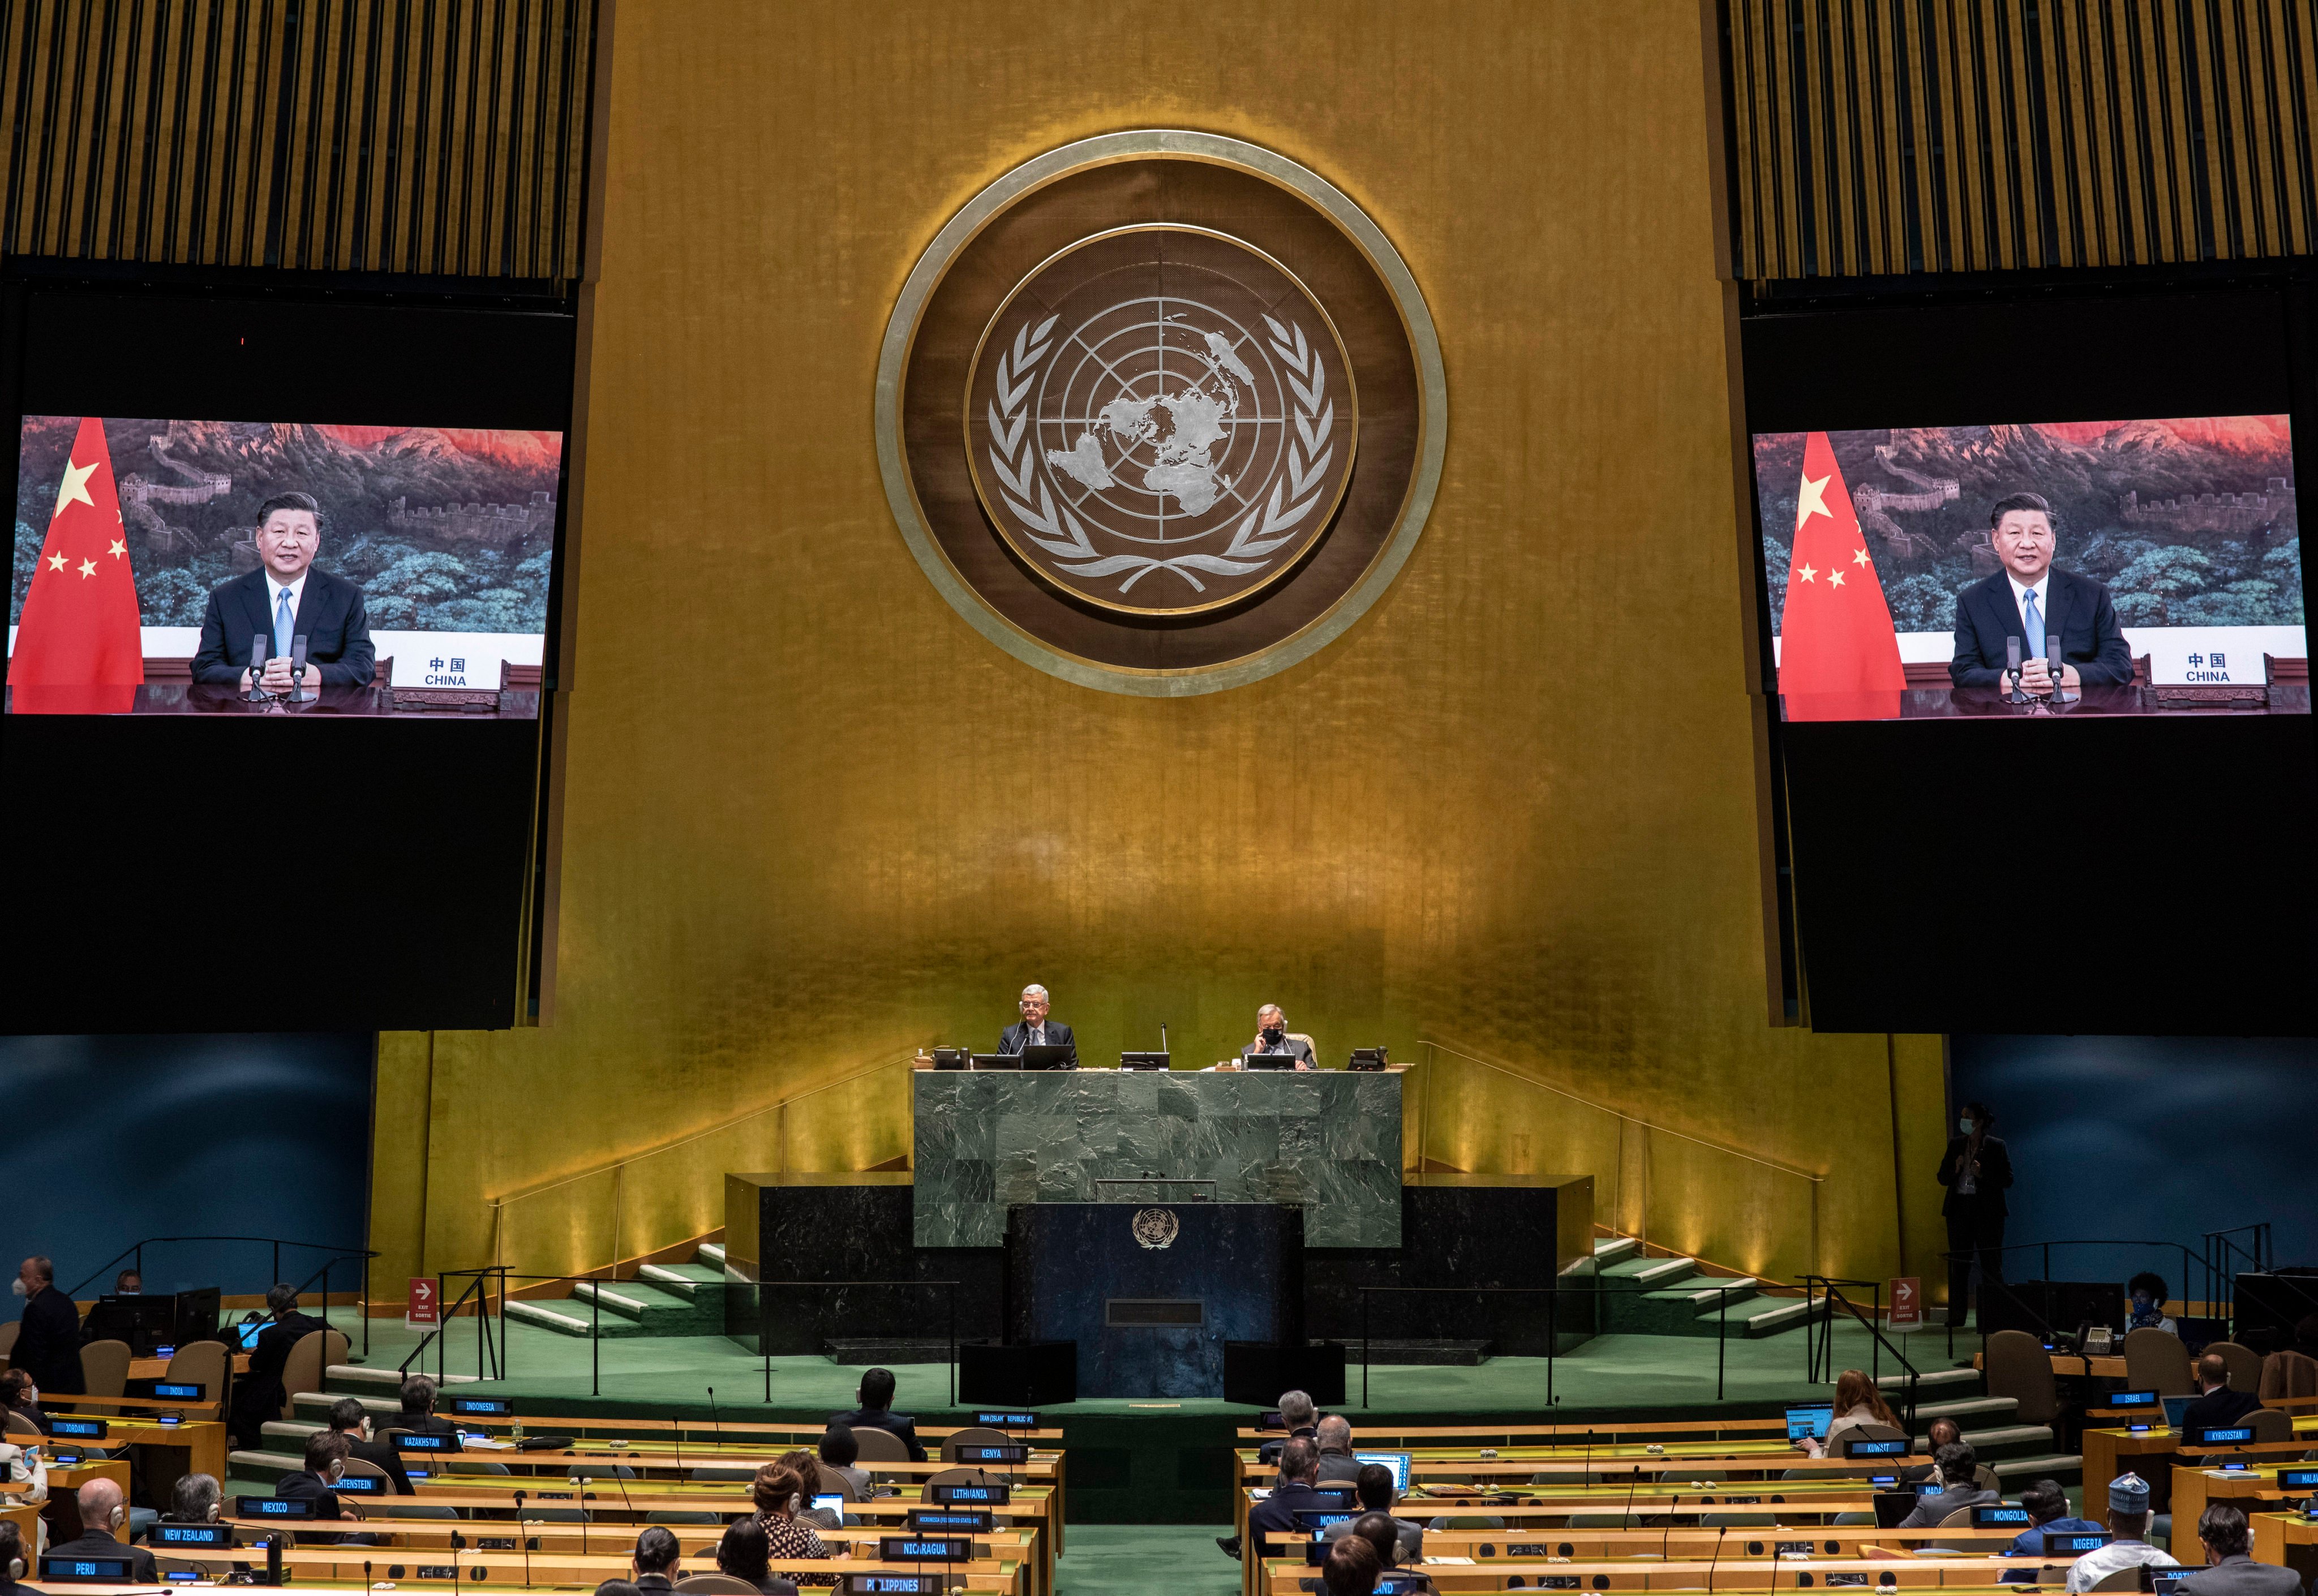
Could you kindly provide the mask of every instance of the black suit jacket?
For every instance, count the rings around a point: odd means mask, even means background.
[[[158,1583],[157,1574],[152,1555],[146,1548],[128,1545],[102,1530],[85,1529],[76,1539],[50,1547],[48,1555],[85,1557],[129,1557],[132,1565],[132,1583],[142,1584]],[[31,1564],[33,1560],[28,1554],[26,1561]]]
[[[73,1301],[51,1285],[26,1301],[22,1314],[18,1340],[10,1355],[11,1367],[28,1372],[42,1394],[67,1394],[83,1393],[84,1384],[80,1358],[80,1319]]]
[[[919,1463],[927,1461],[927,1453],[914,1432],[914,1416],[896,1413],[889,1410],[857,1410],[833,1415],[828,1422],[855,1430],[871,1428],[885,1430],[900,1437],[907,1448],[910,1461]],[[875,1460],[861,1460],[859,1466],[875,1469]]]
[[[2263,1404],[2257,1394],[2234,1390],[2226,1386],[2203,1394],[2188,1405],[2179,1429],[2185,1432],[2208,1427],[2224,1428],[2236,1425],[2249,1413],[2260,1408]]]
[[[2003,1140],[1990,1136],[1982,1139],[1980,1158],[1982,1173],[1976,1182],[1978,1214],[2001,1215],[2009,1212],[2003,1194],[2014,1179]],[[1968,1137],[1954,1135],[1937,1171],[1937,1179],[1946,1189],[1942,1209],[1943,1215],[1953,1215],[1975,1200],[1972,1195],[1961,1194],[1955,1188],[1963,1169],[1963,1157]]]
[[[1048,1045],[1063,1046],[1071,1049],[1068,1061],[1071,1068],[1080,1065],[1071,1027],[1048,1019],[1045,1025]],[[1020,1023],[1004,1028],[998,1052],[1004,1054],[1015,1054],[1021,1052],[1029,1027]]]
[[[401,1430],[418,1434],[451,1434],[456,1432],[456,1425],[452,1421],[436,1414],[403,1412],[376,1427],[381,1430]]]
[[[375,661],[362,592],[355,584],[309,566],[293,624],[293,633],[309,637],[308,659],[325,685],[364,686],[373,680]],[[267,573],[262,569],[217,587],[210,595],[191,671],[194,682],[233,686],[249,665],[252,634],[265,634],[270,650],[274,624],[268,605]]]
[[[400,1452],[382,1440],[363,1440],[357,1433],[347,1433],[346,1438],[349,1444],[349,1457],[373,1464],[386,1473],[396,1493],[406,1495],[414,1494],[414,1489],[408,1477]]]
[[[2107,588],[2097,580],[2054,568],[2049,571],[2045,623],[2048,640],[2056,632],[2062,641],[2065,661],[2077,668],[2081,682],[2088,686],[2131,683],[2134,664]],[[1954,686],[1999,686],[2004,685],[2008,638],[2020,637],[2026,650],[2027,632],[2006,572],[1999,571],[1957,596],[1954,655],[1948,670]]]
[[[1318,1508],[1321,1504],[1313,1487],[1300,1481],[1287,1481],[1278,1484],[1266,1500],[1253,1504],[1249,1510],[1249,1533],[1243,1556],[1255,1558],[1272,1555],[1261,1538],[1267,1533],[1292,1533],[1299,1530],[1294,1516],[1298,1511]]]

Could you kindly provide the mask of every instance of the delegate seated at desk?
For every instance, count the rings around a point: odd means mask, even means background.
[[[1020,1022],[1003,1029],[998,1052],[1005,1055],[1020,1055],[1031,1046],[1058,1046],[1071,1049],[1065,1068],[1075,1069],[1080,1066],[1072,1029],[1066,1025],[1049,1020],[1049,994],[1043,986],[1034,983],[1025,988],[1017,1004],[1021,1017]]]
[[[1266,1004],[1258,1010],[1258,1036],[1241,1051],[1244,1067],[1253,1069],[1282,1069],[1310,1070],[1315,1068],[1314,1049],[1309,1036],[1287,1033],[1284,1013],[1277,1005]]]
[[[2055,688],[2047,660],[2048,632],[2059,634],[2063,658],[2059,686],[2067,689],[2131,683],[2134,668],[2107,588],[2090,578],[2052,569],[2056,544],[2049,503],[2039,495],[2022,491],[1998,500],[1990,512],[1990,545],[2004,569],[1961,593],[1956,599],[1954,652],[1949,669],[1952,685],[1961,688],[2006,686],[2009,639],[2022,640],[2021,691],[2046,696]]]

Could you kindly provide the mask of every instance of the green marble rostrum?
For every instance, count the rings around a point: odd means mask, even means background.
[[[1163,1072],[1089,1070],[1067,1072],[918,1071],[914,1076],[913,1242],[922,1247],[995,1247],[1002,1244],[1009,1205],[1046,1201],[1252,1201],[1302,1204],[1306,1208],[1305,1244],[1313,1247],[1394,1248],[1401,1237],[1402,1079],[1398,1074],[1342,1071]],[[1214,1188],[1095,1186],[1098,1179],[1152,1176],[1214,1181]]]

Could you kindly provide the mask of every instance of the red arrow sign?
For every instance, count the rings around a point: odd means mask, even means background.
[[[1890,1325],[1898,1328],[1920,1326],[1923,1323],[1920,1301],[1920,1278],[1893,1278],[1890,1282],[1891,1305],[1889,1319]]]
[[[409,1283],[406,1321],[407,1324],[433,1326],[439,1323],[436,1303],[434,1282],[427,1278],[411,1278]]]

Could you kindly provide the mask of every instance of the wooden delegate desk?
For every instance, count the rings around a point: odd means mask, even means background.
[[[2085,1486],[2082,1517],[2108,1529],[2106,1485],[2129,1467],[2154,1484],[2161,1479],[2169,1496],[2155,1510],[2170,1513],[2180,1522],[2184,1508],[2170,1493],[2186,1474],[2201,1471],[2205,1466],[2198,1459],[2230,1457],[2285,1461],[2298,1457],[2313,1443],[2305,1434],[2291,1441],[2206,1448],[2183,1447],[2179,1433],[2159,1427],[2137,1435],[2129,1430],[2110,1428],[2084,1430],[2081,1440],[2082,1476]],[[2203,1484],[2194,1487],[2201,1511],[2204,1496]]]
[[[286,1581],[303,1590],[313,1581],[351,1580],[363,1584],[377,1577],[376,1564],[389,1562],[386,1576],[400,1584],[470,1588],[492,1581],[518,1590],[554,1584],[592,1587],[604,1580],[631,1577],[630,1547],[613,1552],[544,1554],[504,1549],[412,1550],[404,1562],[380,1557],[388,1548],[369,1546],[299,1547],[283,1553]],[[777,1577],[859,1573],[946,1573],[969,1591],[1007,1596],[1026,1596],[1023,1564],[994,1558],[959,1565],[897,1563],[859,1558],[798,1559],[776,1557],[769,1571]],[[266,1559],[261,1548],[238,1547],[226,1552],[181,1547],[158,1555],[178,1565],[199,1565],[220,1573]],[[680,1562],[675,1577],[718,1572],[712,1557],[691,1556]],[[56,1587],[59,1592],[84,1592],[90,1588],[75,1584]]]
[[[379,1543],[373,1555],[407,1553],[395,1560],[410,1564],[458,1547],[519,1560],[529,1556],[535,1577],[544,1559],[628,1555],[633,1539],[624,1528],[523,1520],[497,1523],[366,1517],[361,1524],[227,1518],[243,1544],[239,1549],[263,1558],[262,1538],[278,1530],[288,1530],[301,1547],[328,1551],[330,1536],[357,1531]],[[983,1554],[973,1562],[1020,1565],[1030,1576],[1024,1581],[1025,1596],[1037,1596],[1037,1529],[1001,1526],[968,1538]],[[814,1529],[835,1560],[845,1560],[849,1567],[875,1562],[881,1537],[904,1532],[893,1527],[865,1526],[837,1530]],[[725,1526],[669,1525],[686,1556],[712,1565]]]
[[[588,1415],[475,1415],[441,1411],[449,1401],[438,1402],[438,1415],[467,1433],[484,1433],[501,1439],[516,1439],[517,1430],[531,1437],[569,1435],[582,1440],[669,1436],[686,1440],[705,1437],[707,1448],[744,1450],[761,1444],[769,1457],[799,1447],[815,1447],[830,1428],[826,1422],[792,1425],[737,1420],[705,1421]],[[917,1436],[933,1452],[941,1439],[966,1430],[995,1428],[971,1424],[930,1425],[915,1425]],[[1058,1427],[1004,1431],[1011,1440],[1047,1444],[1046,1449],[1056,1449],[1065,1432]],[[300,1394],[292,1405],[310,1399],[335,1403],[339,1394]],[[768,1437],[761,1443],[734,1438]]]
[[[1500,1557],[1468,1565],[1427,1560],[1409,1571],[1424,1574],[1441,1592],[1504,1590],[1514,1576],[1535,1589],[1547,1578],[1576,1580],[1584,1591],[1641,1592],[1645,1591],[1790,1592],[1806,1588],[1971,1591],[2021,1596],[2040,1587],[1997,1584],[2003,1568],[1982,1557],[1931,1559],[1899,1556],[1807,1560],[1628,1559],[1561,1562]],[[1271,1559],[1262,1565],[1259,1596],[1298,1596],[1317,1571],[1297,1560]],[[2053,1561],[2038,1566],[2060,1568],[2066,1565]]]
[[[2049,1355],[2053,1373],[2057,1376],[2110,1378],[2121,1380],[2127,1378],[2125,1360],[2122,1354],[2092,1356],[2051,1351]],[[1981,1369],[1984,1354],[1975,1353],[1972,1359],[1972,1367]]]
[[[2265,1512],[2251,1515],[2252,1556],[2256,1561],[2292,1568],[2307,1583],[2318,1571],[2318,1524],[2297,1513]]]
[[[48,1524],[51,1545],[77,1538],[81,1531],[76,1496],[81,1486],[97,1478],[110,1478],[119,1484],[125,1498],[130,1484],[130,1464],[124,1457],[68,1465],[49,1464],[47,1470],[48,1502],[37,1511]],[[0,1495],[13,1498],[30,1493],[31,1482],[0,1483]]]
[[[1354,1433],[1357,1450],[1401,1450],[1409,1443],[1541,1446],[1568,1450],[1606,1451],[1624,1445],[1638,1445],[1631,1437],[1699,1436],[1717,1444],[1744,1438],[1765,1449],[1785,1442],[1785,1419],[1709,1421],[1626,1422],[1590,1426],[1566,1424],[1506,1427],[1484,1424],[1395,1428],[1365,1420]],[[1235,1432],[1240,1441],[1285,1441],[1287,1432],[1244,1426]]]
[[[166,1378],[170,1359],[157,1356],[139,1358],[132,1358],[128,1367],[127,1378],[132,1380]],[[247,1375],[249,1367],[250,1354],[239,1351],[232,1358],[232,1373],[236,1376]]]
[[[1763,1483],[1741,1484],[1735,1492],[1726,1483],[1709,1492],[1672,1491],[1661,1484],[1549,1487],[1519,1491],[1477,1486],[1464,1490],[1439,1484],[1420,1494],[1404,1493],[1394,1510],[1396,1516],[1418,1522],[1438,1517],[1487,1515],[1507,1520],[1507,1536],[1569,1538],[1566,1522],[1572,1515],[1614,1515],[1631,1520],[1730,1512],[1789,1520],[1785,1527],[1824,1536],[1825,1530],[1795,1520],[1823,1520],[1842,1513],[1873,1513],[1873,1496],[1853,1480],[1779,1483],[1777,1490],[1766,1490]],[[1247,1596],[1256,1596],[1260,1585],[1259,1559],[1248,1549],[1249,1517],[1254,1492],[1244,1486],[1235,1492],[1234,1531],[1243,1544],[1242,1586]],[[1775,1524],[1747,1528],[1750,1533],[1769,1534],[1783,1526]]]
[[[1736,1527],[1727,1535],[1717,1529],[1684,1528],[1667,1530],[1523,1530],[1510,1525],[1505,1529],[1425,1529],[1424,1541],[1426,1556],[1560,1557],[1582,1561],[1605,1561],[1637,1557],[1695,1558],[1736,1561],[1777,1557],[1859,1557],[1873,1547],[1914,1553],[1917,1547],[1954,1547],[1994,1556],[2017,1538],[2018,1529],[1884,1530],[1872,1526]],[[1276,1532],[1267,1536],[1266,1557],[1294,1556],[1309,1537]],[[2020,1558],[2016,1565],[2058,1565],[2070,1560]]]
[[[578,1487],[541,1488],[544,1481],[463,1474],[417,1479],[418,1498],[391,1496],[366,1504],[374,1524],[427,1521],[397,1520],[381,1505],[412,1501],[455,1508],[467,1514],[508,1515],[506,1520],[483,1520],[482,1523],[512,1522],[514,1490],[525,1489],[528,1504],[543,1508],[584,1506],[595,1520],[597,1532],[619,1533],[619,1526],[639,1527],[655,1511],[706,1511],[734,1517],[754,1511],[747,1484],[678,1483],[590,1479],[583,1498]],[[1055,1558],[1060,1552],[1064,1502],[1062,1492],[1051,1484],[1016,1484],[1007,1505],[992,1509],[997,1523],[1038,1531],[1034,1592],[1052,1592]],[[900,1516],[923,1503],[921,1487],[904,1485],[898,1495],[847,1505],[848,1516]],[[470,1520],[461,1527],[474,1534],[478,1520]]]

